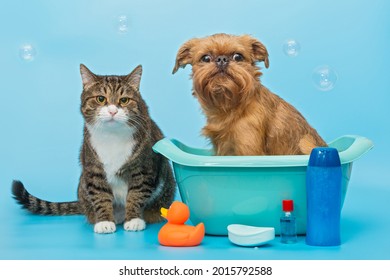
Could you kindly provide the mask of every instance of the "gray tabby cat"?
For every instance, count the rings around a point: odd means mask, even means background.
[[[128,76],[101,76],[93,74],[86,66],[80,65],[83,87],[81,98],[81,111],[85,121],[83,142],[80,155],[82,170],[78,188],[78,200],[71,202],[49,202],[35,197],[27,192],[22,183],[18,181],[13,182],[12,191],[16,200],[32,213],[46,215],[61,215],[84,214],[93,226],[96,233],[111,233],[116,231],[116,224],[123,224],[125,231],[139,231],[145,229],[147,223],[161,222],[160,207],[169,207],[175,195],[175,183],[169,162],[162,156],[152,151],[152,145],[163,137],[162,133],[158,127],[149,115],[147,106],[141,96],[139,90],[142,71],[142,67],[138,66]]]

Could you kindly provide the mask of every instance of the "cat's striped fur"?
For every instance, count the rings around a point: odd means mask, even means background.
[[[139,92],[139,86],[143,68],[139,65],[132,73],[126,76],[103,76],[95,75],[83,65],[80,66],[83,83],[83,90],[81,98],[81,111],[85,121],[83,142],[80,155],[80,160],[82,168],[78,189],[78,200],[71,202],[51,202],[40,199],[28,193],[22,183],[18,181],[13,182],[12,192],[16,200],[32,213],[46,215],[61,215],[84,214],[90,223],[94,225],[95,232],[102,233],[114,232],[117,224],[123,223],[125,230],[134,231],[142,230],[146,227],[145,222],[152,223],[161,221],[160,207],[169,207],[174,197],[175,191],[175,184],[171,168],[167,160],[162,156],[152,151],[152,145],[163,137],[162,133],[154,121],[150,118],[147,106]]]

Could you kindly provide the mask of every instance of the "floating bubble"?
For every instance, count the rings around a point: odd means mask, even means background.
[[[118,17],[118,29],[119,33],[127,33],[128,29],[128,21],[127,16],[123,15],[122,15]]]
[[[35,58],[37,53],[36,50],[33,45],[29,44],[25,44],[21,46],[19,50],[19,54],[20,58],[24,60],[25,61],[33,61]]]
[[[287,56],[294,57],[298,56],[298,55],[300,51],[301,47],[298,41],[291,39],[287,40],[286,40],[283,45],[283,51]]]
[[[337,80],[337,75],[336,73],[333,69],[328,66],[324,65],[325,66],[320,66],[314,69],[312,76],[313,81],[318,90],[325,91],[329,91],[333,89]]]

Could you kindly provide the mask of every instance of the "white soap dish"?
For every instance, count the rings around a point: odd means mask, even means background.
[[[228,233],[228,237],[231,242],[237,245],[244,246],[259,246],[267,243],[275,238],[275,229],[272,227],[260,227],[250,226],[238,224],[232,224],[227,227]]]

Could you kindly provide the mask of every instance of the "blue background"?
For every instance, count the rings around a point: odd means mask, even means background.
[[[390,259],[390,222],[388,211],[390,200],[390,109],[389,80],[390,2],[385,0],[370,1],[334,0],[326,1],[286,0],[264,1],[151,0],[135,1],[124,0],[90,1],[81,0],[42,1],[0,0],[0,77],[1,81],[0,152],[0,259]],[[49,200],[62,201],[75,199],[80,169],[78,155],[82,139],[83,120],[79,111],[81,87],[79,64],[83,63],[97,74],[127,74],[140,63],[144,68],[141,90],[153,117],[168,138],[176,138],[191,146],[206,147],[208,142],[199,134],[205,120],[197,102],[191,95],[190,66],[171,75],[176,53],[180,45],[190,38],[206,36],[218,32],[252,35],[264,43],[270,55],[270,69],[263,69],[262,83],[299,109],[328,142],[344,134],[357,134],[373,140],[375,148],[355,163],[342,215],[342,246],[332,248],[318,248],[305,245],[303,236],[295,245],[283,245],[276,239],[267,246],[259,248],[242,248],[230,244],[227,238],[207,236],[201,246],[193,248],[168,248],[157,245],[157,233],[162,224],[149,226],[143,233],[129,233],[120,228],[117,233],[110,235],[97,235],[82,216],[70,217],[37,217],[22,211],[11,197],[11,183],[13,179],[21,179],[32,194]],[[333,91],[319,91],[312,81],[313,70],[320,65],[329,65],[337,74],[338,78]],[[288,39],[295,39],[302,45],[298,56],[292,57],[283,53],[283,44]],[[33,61],[24,61],[18,51],[23,44],[31,44],[37,52]],[[128,31],[124,33],[118,30],[120,16],[127,16]]]

